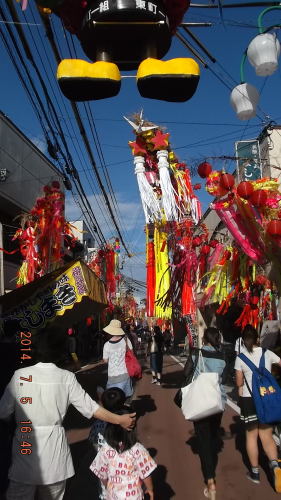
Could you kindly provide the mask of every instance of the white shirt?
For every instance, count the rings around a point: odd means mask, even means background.
[[[247,381],[250,388],[252,391],[252,370],[237,356],[235,363],[235,369],[243,372],[244,377]],[[245,348],[243,352],[258,368],[262,354],[262,347],[255,347],[251,353]],[[265,366],[267,370],[271,372],[272,364],[280,362],[280,358],[276,354],[269,350],[265,350]],[[244,379],[243,392],[242,397],[252,397],[247,387],[245,380]]]
[[[37,363],[36,365],[16,370],[0,401],[0,418],[9,418],[14,412],[17,426],[13,440],[12,463],[9,473],[9,479],[27,484],[51,484],[68,478],[74,475],[74,470],[70,451],[62,423],[69,405],[73,404],[78,411],[87,418],[91,418],[100,406],[84,391],[73,373],[59,368],[52,363]],[[30,449],[32,454],[21,454],[22,449]],[[21,398],[33,398],[25,404],[21,402]],[[24,432],[24,427],[31,427],[31,432]],[[20,377],[33,380],[29,381],[21,380]],[[30,421],[30,424],[20,423]],[[27,445],[21,446],[24,441]]]
[[[248,351],[247,350],[244,345],[242,338],[243,337],[238,337],[235,344],[235,351],[237,355],[241,353],[247,354]]]
[[[114,377],[128,373],[127,370],[125,360],[126,346],[126,342],[123,336],[121,340],[115,341],[109,341],[105,343],[103,350],[103,359],[108,361],[108,377]],[[127,339],[128,347],[132,350],[132,345],[129,339]]]

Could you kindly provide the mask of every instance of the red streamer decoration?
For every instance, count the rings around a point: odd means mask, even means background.
[[[154,242],[148,242],[147,245],[147,277],[146,275],[147,283],[147,301],[146,308],[148,317],[153,317],[155,308],[155,286],[156,282],[155,263]]]

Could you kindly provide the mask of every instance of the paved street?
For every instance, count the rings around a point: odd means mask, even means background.
[[[148,448],[159,465],[153,476],[155,489],[155,500],[166,500],[170,499],[185,500],[203,500],[203,484],[192,424],[185,421],[180,410],[173,404],[173,399],[180,376],[181,367],[173,357],[165,355],[163,385],[159,387],[151,384],[149,371],[145,368],[143,378],[138,384],[136,389],[133,403],[138,415],[138,435],[141,442]],[[242,461],[245,460],[244,441],[240,428],[238,416],[236,412],[228,406],[222,422],[222,444],[223,448],[219,456],[217,475],[218,500],[265,500],[272,500],[278,497],[269,483],[266,474],[263,469],[261,476],[261,485],[255,485],[245,478],[246,467]],[[67,416],[66,425],[76,468],[76,476],[69,481],[65,500],[92,500],[96,497],[96,480],[88,468],[94,453],[87,439],[89,431],[89,422],[78,414],[75,410],[71,410]],[[78,379],[88,392],[94,395],[96,385],[103,385],[105,378],[105,370],[101,366],[77,375]]]

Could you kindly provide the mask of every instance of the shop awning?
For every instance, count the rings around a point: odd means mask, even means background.
[[[104,284],[84,262],[77,260],[9,293],[0,297],[1,319],[1,330],[8,334],[17,331],[34,331],[44,327],[51,322],[53,327],[64,328],[70,327],[85,317],[101,312],[107,305],[106,294]]]

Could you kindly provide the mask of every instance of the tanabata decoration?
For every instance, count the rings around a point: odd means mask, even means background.
[[[154,241],[147,241],[146,252],[146,275],[147,295],[147,299],[146,308],[148,317],[154,317],[155,313],[155,291],[156,277],[155,262],[155,258]]]
[[[195,317],[196,309],[194,288],[196,281],[196,274],[199,261],[194,248],[192,233],[194,226],[198,224],[201,217],[201,205],[193,189],[188,167],[180,161],[172,150],[169,140],[170,134],[160,127],[148,121],[144,120],[141,112],[130,119],[126,119],[132,127],[136,136],[136,140],[129,143],[134,157],[135,170],[145,217],[147,238],[146,245],[147,289],[146,311],[149,318],[156,318],[164,320],[170,319],[175,309],[182,315]],[[208,236],[202,230],[198,239],[198,247],[202,246]],[[205,261],[200,263],[202,273]],[[137,143],[142,151],[136,148]],[[205,255],[207,260],[207,251]]]
[[[104,0],[97,2],[90,0],[36,0],[43,14],[52,13],[60,17],[66,29],[80,40],[82,49],[91,62],[79,59],[65,59],[58,66],[57,76],[60,87],[64,95],[72,101],[82,101],[102,99],[117,95],[121,86],[120,70],[137,70],[137,86],[142,97],[174,102],[186,101],[192,97],[198,85],[200,73],[199,66],[195,60],[190,58],[178,58],[165,61],[161,60],[169,50],[173,36],[185,13],[188,9],[190,0],[156,0],[152,2],[145,0]]]
[[[115,298],[116,300],[117,285],[120,281],[119,266],[120,242],[119,238],[115,238],[113,242],[109,241],[101,248],[92,252],[91,257],[89,260],[88,265],[97,275],[100,278],[104,281],[105,285],[109,309],[113,309]]]
[[[201,207],[198,198],[194,193],[191,182],[189,171],[185,163],[180,163],[176,156],[172,150],[169,140],[169,134],[164,132],[160,127],[148,121],[144,120],[141,112],[140,114],[135,114],[132,119],[126,119],[132,127],[136,136],[136,140],[129,142],[134,158],[135,170],[139,187],[141,199],[145,215],[146,223],[167,221],[168,222],[182,220],[187,217],[191,217],[197,224],[201,216]],[[141,147],[141,155],[139,149],[136,145]]]
[[[277,179],[263,178],[253,181],[244,181],[235,186],[234,183],[234,177],[221,171],[214,171],[206,161],[198,166],[198,172],[200,176],[206,178],[206,190],[211,194],[217,198],[211,205],[229,231],[236,242],[250,258],[257,262],[262,263],[272,260],[275,253],[279,254],[281,246],[281,240],[278,236],[278,223],[281,212],[281,196]]]
[[[18,240],[21,254],[23,258],[22,264],[18,272],[17,286],[21,286],[34,280],[59,267],[63,262],[62,258],[63,254],[62,246],[64,237],[68,237],[68,239],[73,246],[77,240],[74,236],[70,226],[64,217],[64,193],[60,190],[60,185],[58,181],[54,181],[49,185],[44,186],[43,191],[44,195],[36,200],[36,202],[30,213],[23,215],[21,221],[21,228],[16,231],[13,240]]]

